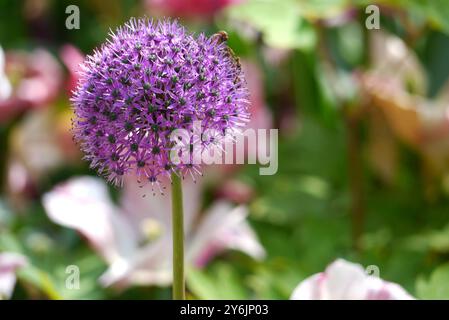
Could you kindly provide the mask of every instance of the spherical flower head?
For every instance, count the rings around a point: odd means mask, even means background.
[[[134,174],[143,183],[159,184],[165,177],[170,177],[173,172],[180,175],[200,173],[199,165],[187,162],[173,162],[170,153],[174,145],[171,134],[178,128],[193,133],[193,124],[200,122],[202,130],[213,130],[224,133],[243,127],[249,119],[248,106],[248,90],[238,61],[225,43],[224,33],[208,37],[202,34],[195,36],[189,33],[177,22],[168,20],[156,22],[144,19],[132,20],[117,29],[103,45],[85,60],[78,85],[72,98],[75,116],[73,123],[74,135],[91,166],[113,183],[120,186],[126,174]],[[207,149],[210,144],[221,142],[213,139],[201,141],[201,148]]]

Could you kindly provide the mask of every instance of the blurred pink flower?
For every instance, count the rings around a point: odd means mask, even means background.
[[[49,217],[53,222],[79,231],[94,247],[109,265],[108,270],[101,276],[100,281],[104,286],[115,285],[123,287],[132,284],[146,285],[150,284],[165,285],[171,283],[171,233],[170,194],[143,197],[143,191],[132,178],[126,180],[120,206],[114,205],[109,197],[106,184],[100,178],[88,177],[78,177],[58,186],[43,196],[43,203]],[[245,219],[248,213],[244,206],[233,208],[229,203],[216,203],[198,220],[201,186],[186,180],[184,197],[186,248],[186,261],[191,265],[202,267],[212,258],[227,249],[240,250],[255,258],[263,258],[264,250]]]
[[[251,115],[250,120],[243,131],[248,130],[253,130],[257,133],[257,129],[269,129],[273,127],[273,117],[265,101],[264,82],[263,75],[257,64],[249,60],[242,60],[241,64],[246,78],[248,89],[250,93],[250,103],[249,110]],[[207,177],[210,178],[214,178],[213,173],[220,175],[223,174],[227,176],[231,173],[239,169],[241,165],[230,164],[230,165],[209,166]],[[248,143],[245,143],[245,157],[257,157],[257,148],[248,148]],[[234,144],[234,163],[236,163],[236,147]]]
[[[267,129],[272,128],[273,122],[272,116],[265,102],[265,95],[263,79],[263,75],[257,64],[249,60],[243,60],[241,64],[246,77],[248,88],[250,93],[250,106],[251,118],[248,124],[247,128],[258,129]]]
[[[27,264],[27,259],[23,256],[19,254],[10,252],[4,252],[0,254],[0,300],[3,298],[9,299],[12,295],[15,286],[16,280],[16,271]]]
[[[10,96],[12,90],[11,85],[5,73],[5,57],[4,52],[1,46],[0,47],[0,101],[5,100]]]
[[[370,46],[372,50],[372,63],[370,69],[356,72],[354,78],[360,90],[359,94],[363,99],[362,103],[369,107],[366,111],[370,119],[368,144],[367,149],[371,165],[380,177],[388,183],[393,183],[398,176],[400,161],[400,146],[397,141],[404,143],[413,149],[420,158],[425,182],[423,188],[427,196],[435,197],[439,191],[442,179],[449,171],[449,81],[432,98],[428,98],[428,81],[425,70],[416,53],[399,37],[379,30],[370,36]]]
[[[218,197],[224,199],[229,200],[233,202],[242,204],[247,203],[254,197],[255,193],[254,189],[249,185],[243,182],[236,179],[228,179],[220,184],[216,193]]]
[[[295,300],[409,300],[414,298],[406,292],[403,288],[396,284],[385,281],[377,277],[368,275],[361,265],[349,262],[342,259],[338,259],[328,266],[325,271],[311,276],[300,283],[294,290],[290,299]]]
[[[23,202],[23,196],[29,195],[26,189],[32,190],[39,182],[44,177],[50,172],[64,165],[76,163],[80,160],[79,149],[72,140],[72,136],[70,132],[71,120],[72,115],[70,110],[56,113],[51,108],[42,110],[29,110],[11,132],[10,141],[10,165],[8,170],[9,178],[9,190],[18,197],[19,202]]]
[[[61,69],[58,63],[49,52],[44,49],[36,49],[32,52],[12,51],[8,51],[6,54],[5,70],[8,77],[13,84],[12,93],[7,100],[0,100],[0,123],[8,120],[28,108],[36,108],[46,106],[56,98],[58,94],[62,79],[62,74]]]
[[[85,57],[83,53],[76,47],[70,44],[65,44],[60,50],[60,57],[64,64],[67,68],[69,73],[69,77],[66,84],[66,89],[69,95],[75,89],[79,78],[80,64],[83,63]]]
[[[160,11],[164,14],[171,16],[180,17],[185,17],[189,18],[194,17],[207,18],[214,15],[224,8],[230,5],[237,4],[243,0],[146,0],[146,5],[149,10],[156,10]]]
[[[358,12],[357,8],[347,8],[347,9],[335,12],[333,15],[329,16],[325,16],[325,17],[318,20],[323,26],[330,27],[330,28],[335,27],[341,26],[349,23],[357,18]]]

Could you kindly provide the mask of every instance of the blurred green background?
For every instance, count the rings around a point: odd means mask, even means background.
[[[0,103],[0,166],[3,189],[0,200],[0,252],[19,252],[28,259],[28,265],[17,272],[18,281],[12,299],[76,298],[87,299],[170,299],[169,287],[150,285],[127,285],[121,288],[104,287],[97,281],[108,265],[85,238],[72,229],[59,226],[50,220],[42,204],[42,195],[73,176],[94,175],[71,142],[69,90],[73,87],[75,53],[88,54],[106,38],[108,32],[132,17],[178,17],[191,30],[210,35],[224,29],[229,35],[229,45],[241,59],[250,84],[253,113],[258,120],[251,125],[255,128],[279,128],[279,170],[274,176],[260,176],[257,164],[241,166],[224,174],[217,168],[208,169],[210,177],[202,188],[202,209],[221,199],[249,207],[248,221],[266,251],[265,259],[256,260],[234,250],[228,250],[216,257],[203,268],[196,268],[189,272],[187,282],[190,298],[287,299],[300,280],[321,271],[336,258],[378,266],[381,278],[398,283],[418,299],[449,299],[449,65],[449,2],[442,0],[422,1],[269,0],[215,1],[213,6],[206,1],[166,1],[136,0],[112,1],[0,0],[0,45],[6,53],[5,73],[13,88],[11,97]],[[65,288],[67,265],[77,264],[81,270],[80,291]],[[73,4],[80,8],[80,30],[65,28],[67,6]],[[29,94],[31,102],[20,96],[18,90],[23,80],[42,79],[42,85]],[[372,3],[380,9],[380,29],[368,30],[365,24],[370,15],[365,10]],[[54,59],[50,68],[34,54],[42,49]],[[119,200],[121,190],[110,187],[112,199]],[[44,95],[40,104],[33,95]]]

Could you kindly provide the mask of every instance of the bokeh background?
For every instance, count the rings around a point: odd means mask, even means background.
[[[169,196],[142,196],[131,182],[121,190],[108,186],[89,169],[71,138],[70,92],[75,86],[80,61],[105,39],[109,31],[133,17],[177,17],[193,32],[211,34],[224,29],[229,35],[228,44],[241,59],[251,93],[252,128],[279,128],[279,170],[274,176],[260,176],[258,165],[208,167],[197,185],[186,181],[188,275],[187,282],[189,299],[287,299],[300,281],[322,270],[337,257],[375,267],[382,279],[398,283],[417,299],[449,299],[449,2],[442,0],[423,1],[269,0],[135,0],[113,1],[0,0],[0,150],[0,271],[1,297],[17,299],[170,299],[170,247],[162,240],[167,233]],[[376,4],[380,11],[380,30],[366,29],[366,6]],[[66,29],[67,6],[75,4],[80,8],[80,29]],[[79,270],[79,289],[74,274]],[[13,292],[11,281],[18,279]]]

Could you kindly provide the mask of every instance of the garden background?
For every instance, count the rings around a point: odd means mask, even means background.
[[[209,35],[225,29],[229,36],[228,44],[241,60],[251,94],[252,129],[274,128],[279,130],[278,172],[270,176],[259,175],[259,165],[215,166],[205,169],[206,174],[196,185],[185,181],[187,209],[192,211],[187,235],[193,258],[187,273],[188,297],[194,299],[288,299],[297,284],[311,275],[322,271],[338,257],[370,267],[383,279],[397,283],[415,297],[423,299],[449,299],[449,2],[442,0],[347,1],[343,0],[190,0],[61,1],[51,0],[0,0],[0,45],[5,53],[0,62],[0,253],[14,253],[13,273],[18,279],[11,299],[170,299],[166,262],[168,251],[157,247],[158,238],[164,233],[164,204],[170,197],[157,195],[137,196],[131,187],[119,189],[104,184],[82,159],[70,133],[72,111],[69,99],[78,77],[77,70],[85,55],[103,42],[109,32],[132,17],[177,17],[192,31]],[[77,5],[80,15],[79,29],[68,29],[66,23],[73,11],[65,12],[69,5]],[[63,197],[63,205],[51,206],[52,197]],[[121,219],[134,228],[126,234]],[[79,287],[72,276],[79,270]],[[376,25],[376,9],[380,15]]]

